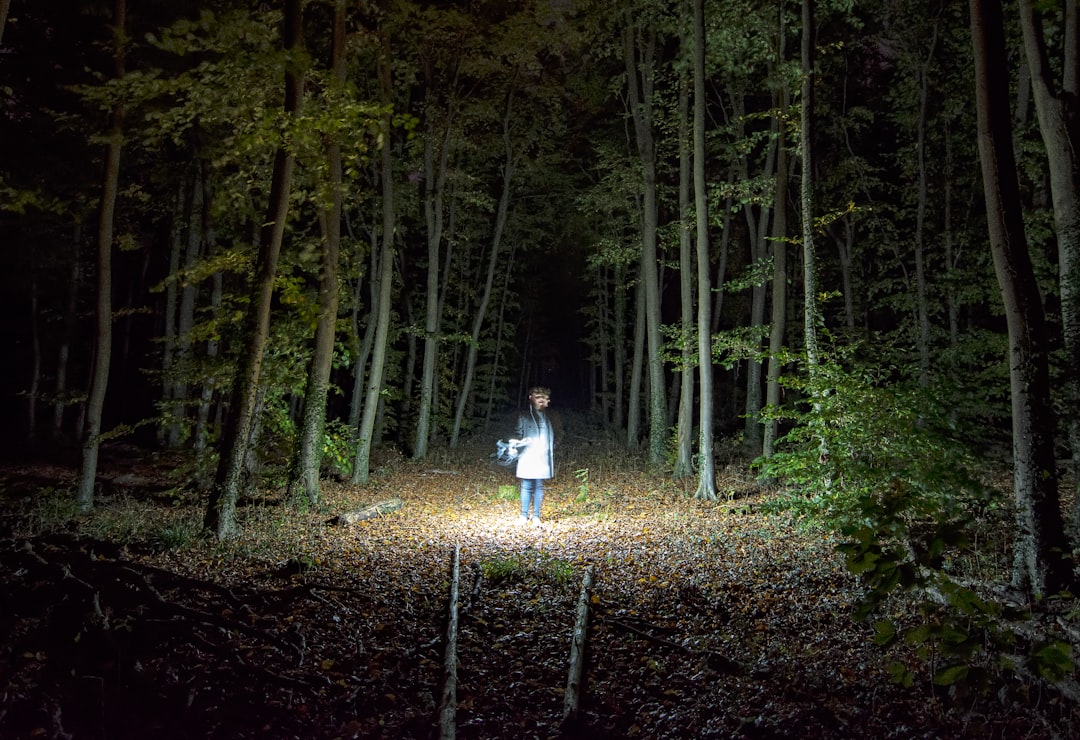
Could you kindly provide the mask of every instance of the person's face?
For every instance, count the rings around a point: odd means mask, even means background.
[[[548,396],[544,395],[538,395],[534,394],[529,397],[534,408],[538,410],[543,410],[548,407],[550,400]]]

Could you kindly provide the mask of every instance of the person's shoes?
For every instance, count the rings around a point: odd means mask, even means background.
[[[535,527],[539,527],[543,525],[539,516],[535,516],[530,520],[531,524]]]
[[[516,524],[519,526],[523,526],[527,524],[529,520],[523,513],[517,519]]]

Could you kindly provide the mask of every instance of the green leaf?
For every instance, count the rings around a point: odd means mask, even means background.
[[[886,646],[896,641],[897,633],[895,626],[891,621],[885,620],[879,620],[873,625],[875,633],[873,640],[877,645]]]
[[[1071,646],[1063,642],[1057,641],[1041,646],[1030,655],[1030,664],[1039,675],[1050,681],[1057,681],[1071,674],[1074,669]]]
[[[890,679],[893,683],[906,688],[910,688],[914,683],[914,674],[903,663],[897,662],[893,662],[888,667],[888,671]]]
[[[939,671],[935,675],[933,680],[936,685],[943,686],[951,686],[966,679],[970,668],[966,665],[950,666]]]

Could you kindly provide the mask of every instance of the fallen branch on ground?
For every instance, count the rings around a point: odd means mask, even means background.
[[[373,504],[358,510],[344,512],[330,519],[327,523],[331,525],[349,525],[364,521],[401,509],[405,503],[399,498],[393,498]]]

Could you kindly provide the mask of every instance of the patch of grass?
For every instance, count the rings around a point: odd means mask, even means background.
[[[517,555],[504,558],[498,558],[482,561],[479,566],[485,579],[493,583],[507,583],[524,581],[528,573],[528,569]]]
[[[499,486],[493,498],[498,501],[517,501],[521,498],[517,486],[505,484]]]
[[[532,581],[552,582],[561,586],[577,581],[571,562],[562,559],[544,555],[532,563],[517,554],[505,557],[493,558],[481,562],[479,566],[484,578],[494,584],[521,583]]]
[[[54,531],[65,528],[70,522],[79,516],[78,508],[74,493],[67,490],[59,490],[50,486],[40,490],[34,500],[27,522],[31,534],[37,534]]]
[[[161,552],[172,551],[186,551],[196,544],[203,533],[202,521],[195,517],[186,517],[163,523],[156,531],[150,534],[148,543],[151,549]]]

